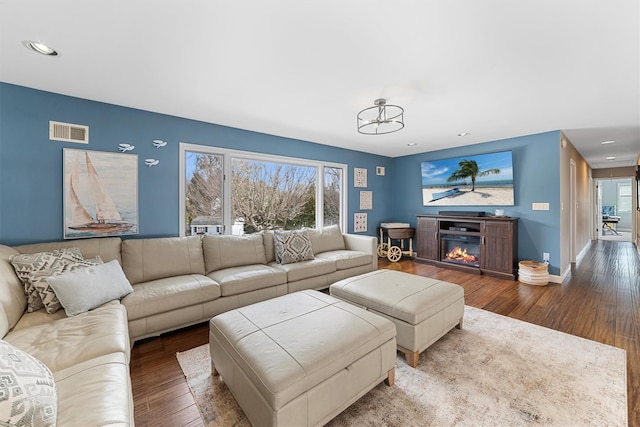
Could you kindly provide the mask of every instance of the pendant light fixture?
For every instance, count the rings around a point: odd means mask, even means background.
[[[387,105],[385,99],[380,98],[374,101],[374,106],[366,108],[360,111],[357,116],[357,120],[358,132],[362,134],[372,135],[387,134],[401,130],[404,126],[403,115],[405,110],[401,107],[396,105]]]

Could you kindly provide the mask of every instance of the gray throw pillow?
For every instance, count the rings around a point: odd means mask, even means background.
[[[113,300],[119,299],[134,291],[117,260],[113,260],[107,263],[87,267],[55,276],[51,276],[46,279],[55,292],[67,315],[71,317],[98,307],[103,304]]]
[[[82,261],[83,257],[78,247],[71,247],[58,250],[29,254],[12,255],[9,259],[13,266],[17,276],[22,281],[27,299],[27,311],[32,312],[41,309],[44,305],[42,300],[31,279],[32,274],[57,267],[61,264],[72,262]]]
[[[280,264],[288,264],[313,259],[314,256],[308,232],[305,230],[293,230],[289,231],[274,231],[274,241],[276,262]]]
[[[45,427],[55,427],[57,418],[57,393],[53,376],[48,367],[34,357],[4,341],[0,339],[0,425],[14,427],[24,426]]]

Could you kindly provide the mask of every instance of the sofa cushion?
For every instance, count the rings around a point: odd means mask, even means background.
[[[8,246],[0,245],[0,337],[2,337],[12,328],[13,328],[23,315],[25,311],[27,301],[23,285],[16,275],[14,269],[8,259],[13,255],[19,255],[18,251]]]
[[[67,426],[133,426],[133,401],[128,361],[124,355],[115,353],[92,359],[53,373],[56,383],[58,394],[58,425],[62,427]]]
[[[140,283],[174,276],[205,273],[201,236],[190,236],[188,237],[154,238],[148,239],[130,239],[122,241],[122,266],[127,277],[132,284]]]
[[[185,307],[200,304],[220,298],[220,285],[210,278],[201,274],[190,274],[182,276],[178,276],[159,279],[133,285],[133,292],[122,299],[122,304],[126,307],[129,320],[139,319]]]
[[[94,309],[107,302],[121,298],[134,291],[116,259],[107,263],[90,266],[56,276],[52,276],[46,279],[55,292],[66,313],[69,317]]]
[[[279,264],[274,262],[269,265],[287,272],[287,282],[291,283],[297,281],[332,273],[336,271],[336,264],[332,259],[313,258],[315,259],[289,264]]]
[[[48,324],[54,321],[61,319],[66,319],[67,317],[64,310],[59,310],[55,313],[51,314],[46,313],[45,309],[42,309],[35,312],[29,313],[23,312],[23,315],[14,327],[14,331],[15,331],[40,325]]]
[[[39,359],[53,371],[64,369],[87,360],[107,354],[121,352],[128,358],[130,353],[130,347],[126,309],[119,303],[115,302],[106,304],[94,310],[72,317],[57,317],[58,313],[49,316],[53,319],[46,323],[36,324],[29,322],[28,317],[34,315],[38,317],[41,313],[26,313],[16,327],[4,337],[6,341]]]
[[[309,234],[311,241],[314,255],[324,252],[336,250],[344,250],[345,246],[344,239],[341,233],[339,226],[333,225],[318,229],[308,229]]]
[[[0,340],[0,425],[13,427],[28,426],[40,427],[55,426],[57,417],[57,398],[56,387],[52,373],[44,364],[32,356],[4,341]]]
[[[372,255],[364,252],[348,250],[335,250],[333,251],[324,252],[315,256],[318,258],[332,260],[336,263],[337,270],[344,270],[356,267],[368,265],[372,263],[373,257]]]
[[[260,264],[255,264],[238,267],[227,268],[209,273],[208,276],[220,284],[221,294],[223,296],[235,295],[283,284],[287,284],[287,274],[280,269]]]
[[[185,307],[201,304],[219,298],[221,294],[220,285],[210,278],[199,274],[192,274],[154,280],[133,285],[133,292],[122,299],[122,304],[126,307],[129,320],[139,319]]]
[[[24,254],[49,251],[66,248],[77,247],[85,259],[99,256],[105,263],[114,259],[121,261],[121,239],[118,237],[102,237],[98,238],[94,238],[71,240],[55,242],[40,243],[16,246],[15,249]]]
[[[207,274],[217,270],[232,267],[256,264],[266,264],[266,257],[262,233],[256,233],[241,236],[231,235],[205,235],[202,242],[203,246],[206,270]]]
[[[274,230],[266,230],[261,232],[263,236],[263,242],[265,250],[266,259],[266,263],[268,264],[276,260],[275,255]]]
[[[68,263],[58,263],[54,265],[49,269],[36,272],[29,274],[29,279],[43,302],[45,310],[50,314],[54,313],[59,310],[62,306],[59,299],[54,290],[50,285],[48,281],[49,277],[57,276],[62,274],[102,263],[101,257],[96,257],[89,260],[66,262]]]
[[[43,302],[32,280],[33,278],[32,273],[61,268],[61,265],[78,262],[83,260],[83,256],[77,247],[57,249],[46,252],[41,252],[11,256],[9,259],[12,264],[19,279],[23,282],[25,293],[27,296],[27,311],[32,312],[40,309],[44,307]]]
[[[275,231],[274,236],[276,262],[280,264],[288,264],[313,259],[314,255],[312,250],[311,243],[307,230],[291,230],[289,231]]]

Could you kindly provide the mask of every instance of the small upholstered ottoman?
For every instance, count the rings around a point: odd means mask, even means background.
[[[210,347],[213,375],[220,374],[251,423],[257,426],[312,426],[325,424],[382,381],[386,380],[389,385],[393,385],[396,353],[395,326],[388,320],[348,303],[317,291],[310,290],[293,293],[240,308],[216,316],[210,322]]]
[[[342,280],[330,286],[330,294],[391,320],[396,325],[398,350],[404,353],[407,363],[415,368],[418,362],[419,354],[453,328],[462,328],[464,311],[464,290],[460,285],[393,270],[377,270],[372,272]]]

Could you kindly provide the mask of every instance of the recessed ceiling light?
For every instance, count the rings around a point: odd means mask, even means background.
[[[458,134],[458,136],[462,137],[470,135],[470,133],[468,132],[462,132]]]
[[[414,143],[407,143],[407,146],[415,146],[418,144]]]
[[[35,52],[48,56],[56,56],[58,55],[57,51],[43,43],[34,41],[23,41],[22,44],[26,47]]]
[[[614,156],[608,156],[610,157],[606,157],[606,161],[607,160],[611,161],[616,159],[616,157]]]
[[[606,141],[602,141],[601,144],[604,145],[615,143],[615,141],[613,140],[608,140]]]

